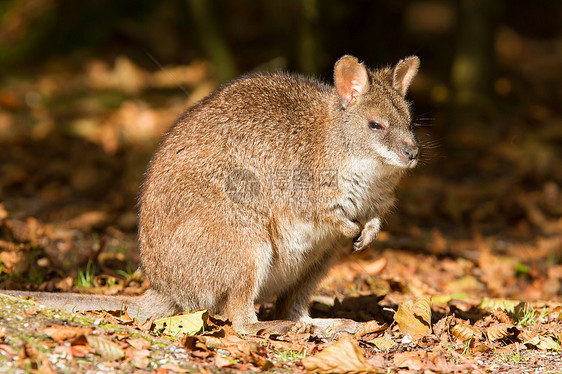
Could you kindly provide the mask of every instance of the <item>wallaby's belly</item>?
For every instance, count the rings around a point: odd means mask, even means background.
[[[277,235],[272,240],[270,252],[265,256],[266,260],[258,266],[263,273],[261,277],[262,280],[258,300],[262,300],[283,294],[299,283],[304,282],[310,277],[315,277],[324,272],[327,267],[332,263],[332,259],[341,247],[340,238],[333,234],[329,228],[320,226],[315,223],[295,220],[294,222],[281,225],[277,228]]]

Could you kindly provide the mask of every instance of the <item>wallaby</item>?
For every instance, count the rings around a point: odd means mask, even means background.
[[[303,76],[281,73],[247,75],[224,85],[187,111],[164,136],[147,170],[140,196],[139,232],[142,269],[152,287],[141,297],[124,297],[11,291],[12,294],[30,295],[49,306],[78,310],[91,309],[119,309],[126,304],[131,315],[143,318],[168,316],[181,311],[205,309],[226,315],[238,331],[254,332],[263,328],[278,331],[293,327],[297,321],[323,329],[355,331],[361,326],[357,322],[339,319],[310,319],[308,309],[309,297],[344,247],[353,245],[355,250],[363,250],[376,239],[384,215],[393,204],[395,188],[406,170],[417,165],[418,148],[412,127],[409,104],[404,97],[420,65],[416,56],[399,61],[393,69],[369,70],[353,56],[344,56],[335,63],[333,87]],[[254,303],[274,298],[277,321],[257,321]]]

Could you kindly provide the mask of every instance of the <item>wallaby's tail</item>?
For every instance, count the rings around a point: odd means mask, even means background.
[[[31,292],[27,291],[9,290],[0,290],[0,294],[4,294],[14,296],[33,297],[41,304],[51,308],[72,312],[79,311],[106,310],[127,310],[129,316],[143,321],[152,317],[162,317],[172,315],[180,311],[178,306],[168,298],[153,290],[148,290],[145,294],[138,296],[115,296],[69,293]]]

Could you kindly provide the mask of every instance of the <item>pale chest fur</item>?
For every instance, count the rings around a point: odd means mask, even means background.
[[[339,203],[345,214],[348,219],[359,222],[364,225],[366,221],[376,217],[381,218],[386,212],[393,205],[395,200],[394,195],[396,187],[401,175],[400,169],[380,164],[376,160],[354,159],[350,163],[348,168],[342,171],[340,178],[341,186],[341,196]]]

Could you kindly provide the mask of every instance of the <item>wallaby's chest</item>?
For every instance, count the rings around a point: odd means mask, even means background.
[[[375,217],[379,217],[387,211],[394,203],[394,199],[395,189],[399,179],[400,175],[384,170],[382,166],[377,164],[372,160],[353,160],[351,167],[341,173],[340,180],[341,195],[339,203],[350,220],[356,220],[364,224],[367,221]]]

